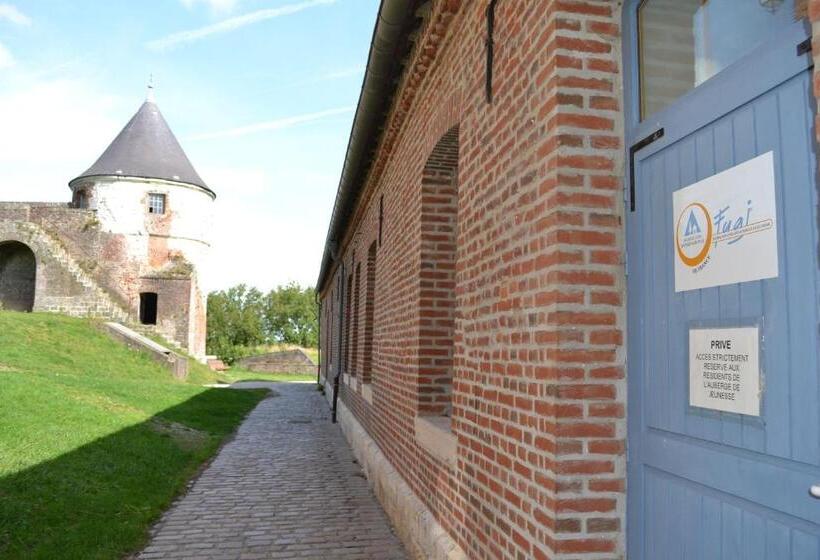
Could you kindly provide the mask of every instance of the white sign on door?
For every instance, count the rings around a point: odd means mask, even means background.
[[[773,153],[769,152],[673,193],[673,224],[675,291],[679,292],[769,278],[778,277],[778,258],[774,166]]]
[[[759,330],[756,326],[739,328],[693,329],[689,330],[689,349],[690,405],[705,408],[754,416],[760,416],[760,403],[761,399],[759,357]]]

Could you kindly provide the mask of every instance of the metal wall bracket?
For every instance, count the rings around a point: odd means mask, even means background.
[[[808,38],[798,44],[796,48],[797,52],[797,56],[801,56],[806,54],[812,51],[812,38]]]
[[[630,204],[630,211],[634,212],[636,208],[635,166],[635,154],[642,149],[653,143],[664,136],[664,128],[660,128],[648,136],[631,146],[629,150],[629,182]]]

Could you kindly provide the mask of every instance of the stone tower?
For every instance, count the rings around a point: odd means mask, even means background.
[[[125,299],[133,317],[146,325],[156,325],[156,331],[186,348],[193,355],[200,358],[205,354],[206,299],[200,287],[200,277],[210,250],[208,235],[212,220],[212,207],[215,195],[195,170],[160,112],[149,87],[149,97],[93,165],[70,183],[73,208],[95,210],[99,230],[120,240],[100,259],[111,265],[105,273],[116,285],[116,289]]]
[[[148,99],[90,168],[69,183],[72,193],[71,203],[25,202],[0,202],[0,309],[19,311],[43,311],[104,318],[141,327],[160,334],[204,362],[206,331],[206,299],[200,283],[210,248],[208,236],[212,219],[212,207],[215,195],[196,172],[154,102],[150,90]]]

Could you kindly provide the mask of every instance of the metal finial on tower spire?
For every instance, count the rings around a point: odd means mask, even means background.
[[[148,83],[147,90],[146,101],[153,103],[155,101],[153,81],[153,74],[150,74]]]

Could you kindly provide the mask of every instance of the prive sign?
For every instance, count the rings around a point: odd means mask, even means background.
[[[759,329],[755,327],[740,327],[742,328],[693,329],[689,330],[690,402],[691,406],[755,416],[760,416],[761,393],[760,388],[759,347]]]

